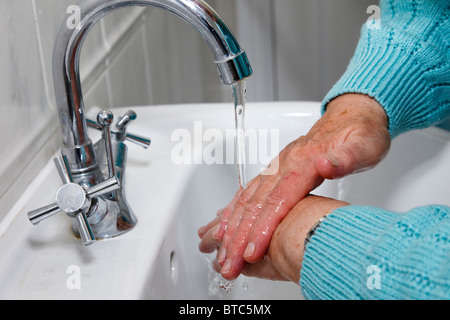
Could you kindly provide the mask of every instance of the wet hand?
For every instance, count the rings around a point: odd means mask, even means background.
[[[388,152],[390,145],[390,138],[387,127],[387,117],[381,106],[370,97],[358,94],[345,94],[330,102],[324,115],[307,134],[290,143],[278,156],[267,169],[271,174],[262,174],[253,179],[244,190],[239,190],[228,206],[220,211],[215,220],[198,231],[201,238],[208,234],[213,235],[216,242],[220,244],[217,260],[222,276],[227,279],[234,279],[242,272],[248,263],[255,263],[261,260],[266,253],[276,228],[295,205],[326,179],[335,179],[370,168],[379,163]]]
[[[304,247],[304,242],[307,233],[316,222],[325,215],[340,207],[348,205],[348,203],[328,198],[310,195],[308,195],[293,208],[278,226],[273,235],[268,249],[263,259],[255,263],[247,263],[241,273],[250,277],[255,277],[265,279],[283,281],[292,281],[299,284],[300,272],[303,259]],[[220,250],[220,243],[214,237],[214,232],[204,234],[200,246],[200,250],[206,253],[210,253],[216,250]],[[221,267],[216,258],[213,264],[217,272],[221,272]],[[215,228],[219,227],[220,219],[215,219]]]

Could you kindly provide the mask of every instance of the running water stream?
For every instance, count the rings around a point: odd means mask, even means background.
[[[238,167],[239,181],[240,186],[244,189],[246,188],[246,152],[245,129],[245,106],[246,84],[245,80],[242,80],[232,85],[232,89],[235,107],[235,115],[236,137],[236,159]]]
[[[236,129],[235,144],[235,148],[236,160],[238,168],[239,184],[242,189],[246,189],[246,151],[245,128],[245,111],[246,89],[246,84],[245,79],[231,85],[234,100],[235,110],[235,125]],[[219,274],[215,273],[210,279],[209,294],[214,296],[217,295],[221,296],[218,288],[223,289],[226,293],[230,293],[232,290],[234,285],[234,281],[225,280]],[[248,285],[244,278],[243,287],[243,291],[248,291]],[[210,268],[212,271],[212,265],[210,262]]]

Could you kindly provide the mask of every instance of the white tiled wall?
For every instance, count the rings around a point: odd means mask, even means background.
[[[85,105],[112,108],[120,106],[174,103],[214,102],[231,101],[231,91],[220,83],[211,53],[201,37],[178,18],[159,9],[130,8],[114,12],[103,19],[89,34],[82,52],[81,67]],[[209,0],[210,4],[224,17],[246,50],[254,69],[254,75],[248,82],[248,101],[300,100],[320,100],[344,70],[352,54],[357,41],[361,24],[367,19],[366,8],[377,0]],[[58,148],[60,143],[59,124],[56,116],[51,65],[54,38],[68,7],[79,0],[0,0],[0,221],[27,185]]]
[[[51,137],[51,133],[56,128],[54,124],[54,110],[53,103],[49,101],[49,85],[45,65],[44,52],[46,40],[39,32],[39,12],[36,1],[8,1],[2,0],[0,4],[0,10],[2,18],[0,22],[0,59],[1,63],[0,84],[0,182],[1,209],[0,217],[5,214],[25,184],[34,177],[28,168],[35,157],[43,157],[41,150],[46,141]],[[19,177],[24,181],[19,186],[13,184]],[[41,168],[38,164],[37,169]]]
[[[75,2],[71,0],[24,0],[20,1],[0,0],[0,59],[1,63],[0,84],[0,221],[5,215],[30,182],[49,159],[52,154],[57,151],[60,145],[59,124],[56,113],[51,65],[54,38],[66,14],[66,9]],[[82,73],[100,90],[86,90],[87,99],[96,103],[111,102],[112,97],[103,85],[104,73],[110,67],[102,68],[104,62],[100,59],[105,52],[110,52],[114,45],[114,39],[106,38],[109,33],[118,35],[135,23],[136,19],[143,12],[135,9],[122,12],[117,20],[122,23],[109,26],[110,30],[105,32],[106,21],[101,23],[90,34],[83,51]]]

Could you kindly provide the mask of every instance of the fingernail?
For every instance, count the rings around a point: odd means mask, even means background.
[[[225,260],[226,256],[226,249],[222,248],[219,255],[217,259],[219,263],[221,263]]]
[[[253,243],[249,243],[244,253],[244,257],[249,257],[253,256],[253,255],[255,252],[255,244]]]
[[[232,265],[230,259],[227,259],[221,270],[221,273],[224,274],[228,274],[231,270]]]
[[[339,162],[334,156],[330,155],[328,155],[324,156],[328,159],[333,167],[338,167],[340,163]]]

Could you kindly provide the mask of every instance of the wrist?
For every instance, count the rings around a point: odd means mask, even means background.
[[[309,195],[296,205],[285,218],[279,226],[274,234],[268,253],[272,262],[281,275],[292,281],[298,283],[300,276],[300,271],[303,259],[305,240],[309,231],[320,219],[329,214],[338,208],[349,205],[349,203],[319,196]]]
[[[355,93],[348,93],[339,96],[328,103],[326,107],[325,115],[336,115],[341,118],[344,117],[348,117],[352,118],[357,117],[365,119],[377,124],[381,128],[388,130],[388,118],[385,110],[375,99],[367,95]]]

